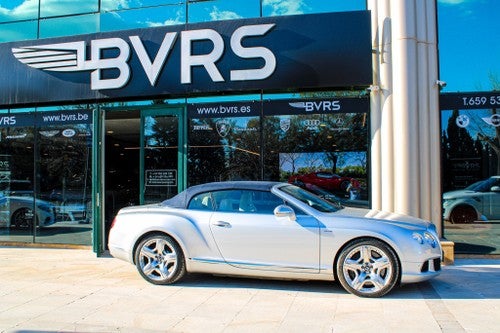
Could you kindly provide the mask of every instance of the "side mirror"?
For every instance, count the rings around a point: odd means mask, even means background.
[[[282,217],[289,218],[289,220],[294,221],[296,220],[296,216],[294,211],[291,207],[284,205],[278,205],[274,210],[274,215],[279,218],[284,218]]]
[[[493,192],[500,192],[500,186],[495,186],[491,187],[490,191]]]

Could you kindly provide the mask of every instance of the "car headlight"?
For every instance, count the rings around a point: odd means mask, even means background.
[[[426,243],[430,245],[434,248],[437,246],[438,241],[436,237],[432,234],[431,233],[426,231],[422,234],[415,232],[412,234],[412,238],[416,240],[418,243],[424,245],[422,244]]]

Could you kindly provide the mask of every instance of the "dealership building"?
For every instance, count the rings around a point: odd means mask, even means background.
[[[290,181],[337,196],[344,204],[417,216],[434,222],[442,238],[459,255],[500,255],[500,114],[499,39],[500,5],[494,0],[355,0],[351,1],[297,0],[85,0],[18,0],[0,3],[0,245],[87,247],[98,254],[105,252],[107,233],[114,215],[121,207],[164,201],[191,185],[224,180],[259,180]]]

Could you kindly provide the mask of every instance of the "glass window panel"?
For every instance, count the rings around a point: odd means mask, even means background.
[[[348,1],[342,0],[331,0],[327,1],[321,0],[262,0],[262,10],[263,16],[274,16],[289,15],[313,13],[332,12],[362,10],[366,9],[366,0],[352,0]]]
[[[500,85],[500,40],[498,32],[500,30],[500,10],[498,0],[468,1],[448,1],[438,0],[439,55],[440,76],[447,84],[442,91],[463,91],[500,90]]]
[[[33,182],[34,168],[33,148],[34,146],[34,131],[32,126],[23,126],[7,125],[3,124],[0,129],[0,240],[7,241],[32,242],[35,214],[34,181]],[[11,116],[17,117],[17,124],[33,122],[33,114],[27,114],[22,116],[22,121],[20,115],[11,113]],[[54,223],[54,218],[50,219],[50,212],[47,212],[44,205],[37,218],[45,223],[46,217],[49,217],[49,223]],[[38,201],[37,204],[43,204]]]
[[[73,35],[84,34],[98,32],[99,24],[99,17],[97,13],[92,15],[85,15],[70,17],[57,18],[40,20],[40,38],[55,37]]]
[[[442,144],[441,149],[443,158],[442,173],[444,236],[455,243],[455,253],[462,253],[487,255],[500,253],[500,161],[498,121],[499,117],[495,108],[489,109],[465,109],[443,110],[441,116]]]
[[[37,20],[32,21],[9,23],[0,24],[0,42],[6,42],[26,40],[37,39]]]
[[[126,1],[120,0],[101,0],[101,11],[110,11],[128,9],[133,9],[140,8],[151,7],[169,4],[179,4],[183,2],[182,0],[130,0]]]
[[[214,181],[233,180],[261,180],[260,145],[260,117],[230,117],[228,118],[206,118],[190,119],[189,126],[188,175],[188,186]]]
[[[92,113],[87,110],[79,110],[63,109],[59,111],[38,113],[38,117],[45,122],[36,126],[37,144],[37,199],[53,209],[56,223],[36,230],[35,242],[40,243],[54,243],[92,245],[92,174],[91,170],[92,150]],[[63,123],[59,120],[61,114],[74,115],[76,119],[84,119],[80,122]],[[47,124],[49,120],[53,123]]]
[[[181,5],[176,6],[165,6],[133,10],[126,10],[114,12],[110,12],[101,14],[101,31],[109,31],[138,28],[185,24],[185,6]]]
[[[37,19],[38,17],[38,9],[39,5],[38,0],[0,0],[0,22],[5,22],[22,20]]]
[[[347,205],[368,206],[368,162],[367,158],[368,138],[367,113],[339,113],[335,114],[317,114],[266,116],[264,120],[264,179],[294,183],[312,192],[328,199],[343,201]]]
[[[259,17],[260,15],[260,3],[256,0],[241,1],[227,0],[218,0],[216,1],[210,1],[190,2],[188,5],[189,17],[188,19],[189,23],[198,22],[203,22],[224,20],[244,18]]]
[[[48,17],[68,15],[77,14],[89,13],[93,13],[98,11],[99,6],[98,4],[99,0],[87,0],[83,1],[67,0],[40,0],[40,17]]]

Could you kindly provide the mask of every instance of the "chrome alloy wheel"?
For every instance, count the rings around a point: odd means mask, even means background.
[[[185,272],[184,259],[182,252],[178,245],[169,237],[165,235],[152,235],[143,240],[139,245],[136,252],[136,264],[139,271],[144,278],[150,282],[156,284],[165,284],[174,283],[183,276]]]
[[[390,291],[395,285],[398,279],[399,273],[398,262],[393,251],[382,242],[375,240],[367,240],[355,243],[345,249],[339,259],[337,274],[341,283],[346,290],[359,296],[372,297],[379,297]]]

